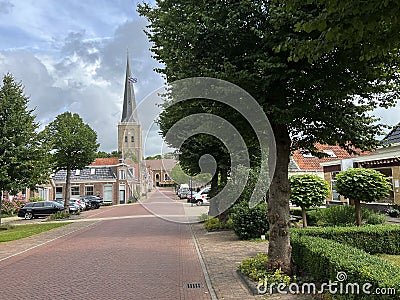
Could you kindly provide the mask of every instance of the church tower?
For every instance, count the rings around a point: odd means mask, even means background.
[[[135,97],[133,84],[138,80],[132,77],[129,61],[129,54],[127,54],[126,74],[125,79],[125,85],[122,117],[120,122],[118,125],[118,151],[122,153],[122,158],[130,158],[138,162],[142,161],[142,129],[137,114]]]

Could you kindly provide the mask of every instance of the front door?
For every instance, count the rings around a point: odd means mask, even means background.
[[[119,187],[119,203],[121,204],[125,204],[126,202],[126,188],[125,184],[120,184]]]

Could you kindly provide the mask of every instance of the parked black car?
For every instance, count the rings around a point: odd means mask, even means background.
[[[64,207],[60,204],[54,201],[42,201],[38,202],[30,202],[28,203],[18,211],[18,217],[22,217],[29,220],[33,218],[36,218],[42,216],[48,216],[54,213],[65,210],[64,209]]]
[[[85,196],[81,196],[80,199],[85,201],[88,200],[90,201],[91,208],[96,209],[98,209],[102,204],[103,206],[103,202],[102,198],[99,197],[94,195],[87,195]]]

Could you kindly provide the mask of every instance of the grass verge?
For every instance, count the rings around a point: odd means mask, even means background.
[[[0,243],[5,242],[22,239],[23,238],[29,237],[36,234],[56,228],[67,225],[73,222],[65,222],[61,223],[57,223],[37,224],[13,225],[0,225]]]

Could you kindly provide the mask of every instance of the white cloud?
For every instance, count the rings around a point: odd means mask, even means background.
[[[153,90],[161,86],[164,80],[152,70],[158,65],[151,57],[150,45],[143,31],[146,24],[143,18],[134,17],[134,1],[120,1],[116,3],[107,1],[61,1],[41,1],[27,1],[22,5],[21,1],[16,1],[6,12],[5,19],[0,20],[0,43],[2,38],[7,40],[0,52],[0,76],[10,71],[25,87],[25,93],[30,96],[30,107],[35,108],[36,119],[45,126],[59,114],[67,110],[78,113],[97,132],[101,150],[108,151],[117,150],[117,125],[121,118],[127,49],[129,50],[133,75],[139,79],[135,86],[137,103]],[[5,24],[8,18],[15,18],[14,28],[20,35],[14,35]],[[156,130],[151,138],[156,146],[162,142]],[[5,2],[0,2],[0,14],[3,10],[1,5]],[[100,28],[109,26],[106,31]],[[27,26],[32,22],[36,26]],[[147,149],[151,154],[155,150]],[[43,46],[37,51],[38,45]]]

